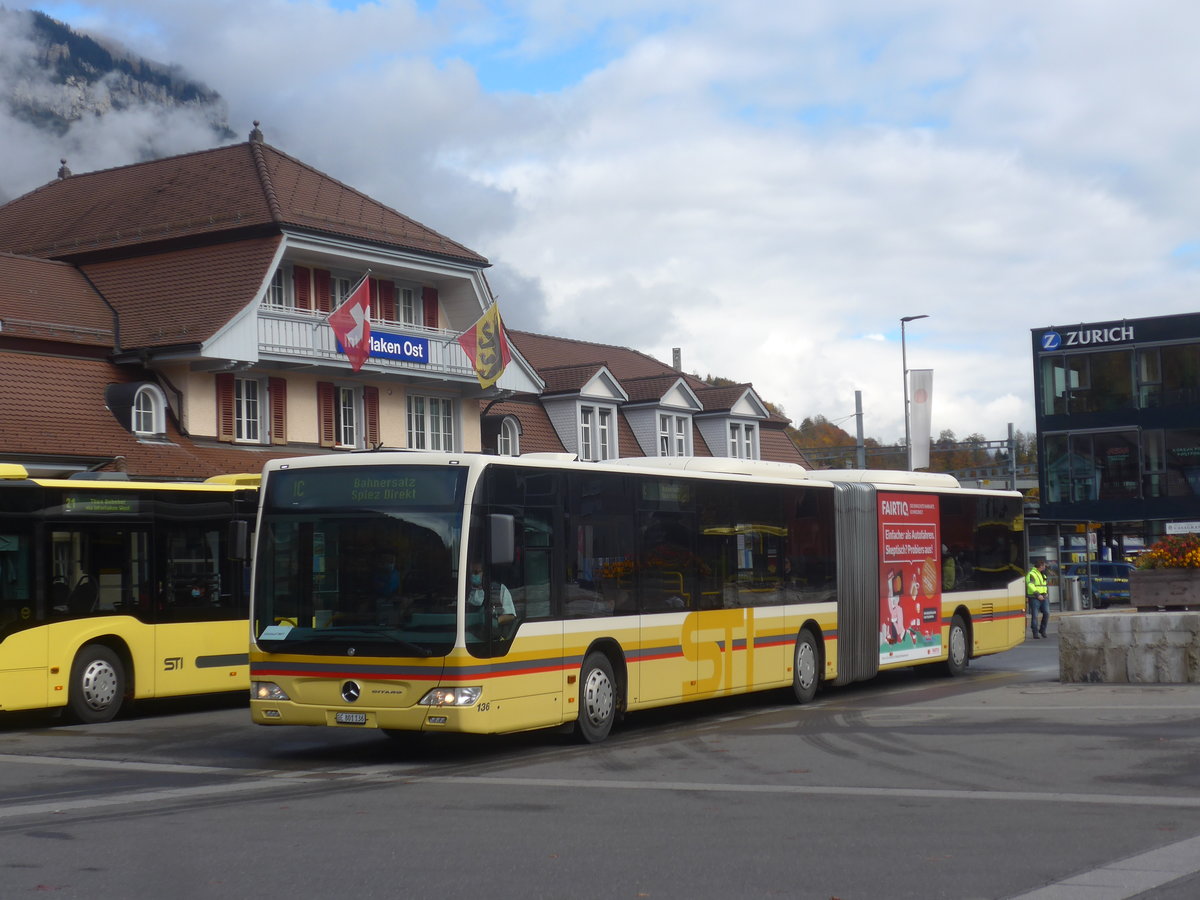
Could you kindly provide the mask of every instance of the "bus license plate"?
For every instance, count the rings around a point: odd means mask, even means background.
[[[337,712],[335,715],[335,723],[340,724],[361,725],[367,723],[367,714],[362,712]]]

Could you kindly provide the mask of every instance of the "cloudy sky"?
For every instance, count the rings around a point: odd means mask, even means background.
[[[101,0],[35,6],[79,31],[112,37],[143,56],[177,65],[224,96],[239,141],[259,119],[268,142],[464,243],[492,260],[490,279],[510,327],[634,347],[668,361],[679,346],[686,370],[749,381],[795,420],[819,413],[853,431],[854,392],[862,391],[866,434],[890,442],[904,436],[900,316],[929,315],[907,327],[908,365],[934,369],[933,429],[1003,438],[1008,424],[1032,428],[1031,328],[1197,310],[1200,284],[1200,118],[1198,112],[1200,5],[1182,0],[1079,0],[975,2],[952,0],[455,0],[190,0]],[[51,179],[63,155],[76,173],[131,162],[134,139],[153,134],[162,153],[186,152],[211,145],[202,127],[185,116],[138,113],[80,125],[51,145],[18,124],[0,120],[0,194],[17,195]]]

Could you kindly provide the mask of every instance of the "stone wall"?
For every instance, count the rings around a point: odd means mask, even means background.
[[[1060,680],[1065,683],[1092,682],[1115,683],[1200,683],[1200,612],[1163,612],[1150,613],[1118,613],[1065,615],[1058,619]]]

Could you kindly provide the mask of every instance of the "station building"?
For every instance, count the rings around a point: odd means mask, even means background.
[[[78,472],[123,472],[146,479],[198,479],[229,472],[257,472],[270,457],[391,449],[501,453],[560,452],[596,460],[635,455],[715,455],[805,463],[784,430],[789,420],[773,413],[749,384],[717,388],[630,349],[514,331],[510,361],[496,382],[483,387],[459,338],[494,306],[484,256],[267,144],[256,124],[247,142],[90,173],[73,174],[64,161],[56,179],[0,207],[0,463],[20,463],[33,475],[63,477]],[[369,278],[372,350],[357,371],[340,347],[328,318],[364,276]]]

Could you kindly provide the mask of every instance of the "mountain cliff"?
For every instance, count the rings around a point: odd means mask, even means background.
[[[145,107],[157,110],[185,109],[198,114],[210,129],[216,142],[232,138],[224,102],[218,93],[186,77],[178,67],[159,64],[140,58],[118,46],[79,33],[38,11],[10,10],[0,7],[0,102],[8,116],[44,132],[62,135],[81,120]],[[158,155],[147,148],[145,155]]]

